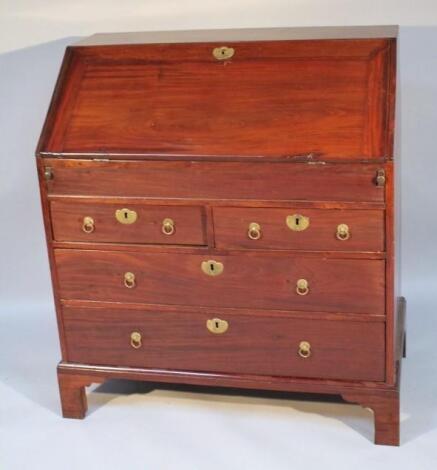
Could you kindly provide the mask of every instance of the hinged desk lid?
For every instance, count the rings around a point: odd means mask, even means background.
[[[38,150],[39,154],[62,154],[85,157],[98,155],[107,158],[135,157],[210,158],[248,157],[334,160],[365,160],[392,157],[392,146],[395,40],[391,38],[321,39],[244,41],[227,39],[221,42],[205,42],[130,44],[77,46],[68,48]]]

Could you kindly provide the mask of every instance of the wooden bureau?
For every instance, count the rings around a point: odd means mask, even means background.
[[[83,418],[86,411],[85,386],[112,378],[273,390],[334,394],[374,410],[376,444],[399,444],[399,388],[400,362],[405,343],[404,327],[405,301],[397,295],[395,260],[396,221],[395,162],[393,148],[396,60],[396,27],[363,27],[209,31],[96,35],[72,47],[68,46],[36,154],[62,353],[58,376],[64,417]]]

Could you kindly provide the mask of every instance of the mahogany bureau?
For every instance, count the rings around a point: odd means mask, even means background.
[[[72,47],[68,46],[36,153],[62,354],[58,374],[63,416],[82,419],[86,411],[85,386],[111,378],[257,389],[335,394],[374,411],[376,444],[399,444],[399,378],[404,339],[405,301],[396,294],[395,245],[396,227],[395,166],[393,147],[396,57],[396,27],[359,27],[175,32],[96,35]]]

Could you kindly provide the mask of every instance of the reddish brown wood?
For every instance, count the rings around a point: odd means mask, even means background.
[[[386,264],[386,278],[385,289],[387,322],[386,335],[386,372],[387,376],[386,379],[389,384],[395,384],[397,371],[395,366],[396,362],[395,352],[396,350],[396,326],[397,312],[400,307],[396,303],[396,298],[399,294],[395,289],[395,253],[397,241],[397,233],[395,233],[395,224],[397,223],[395,219],[394,194],[395,189],[394,180],[393,164],[391,163],[386,166],[387,183],[385,188],[387,204],[387,208],[385,212],[386,248],[387,261]]]
[[[385,123],[374,117],[385,114],[386,95],[389,84],[385,70],[389,61],[385,52],[390,47],[391,39],[369,39],[363,40],[250,42],[234,44],[236,52],[230,61],[217,61],[212,55],[213,48],[223,44],[157,45],[138,45],[84,48],[78,47],[70,49],[74,59],[70,64],[66,87],[61,89],[58,106],[65,111],[57,113],[53,128],[40,150],[47,153],[160,154],[231,156],[295,156],[312,154],[320,157],[343,158],[387,157]],[[371,110],[366,109],[365,103],[370,103]]]
[[[340,394],[347,400],[360,403],[373,409],[376,415],[375,423],[376,427],[375,438],[377,444],[399,445],[398,398],[402,343],[406,331],[402,329],[405,323],[405,299],[401,298],[398,302],[398,321],[399,329],[397,337],[398,342],[397,351],[399,351],[397,367],[398,373],[398,380],[394,387],[383,382],[343,381],[324,379],[314,379],[242,374],[231,374],[207,372],[181,371],[155,368],[151,369],[143,368],[89,365],[62,362],[58,367],[58,374],[71,376],[72,383],[87,384],[91,382],[99,383],[108,378],[114,378],[136,380],[146,380],[154,382],[163,382],[259,389],[317,393]]]
[[[63,358],[58,370],[64,416],[83,417],[86,409],[85,385],[112,377],[209,385],[340,394],[375,411],[376,443],[397,444],[399,433],[399,383],[400,359],[405,341],[403,313],[395,315],[395,178],[398,162],[393,163],[396,38],[380,29],[370,31],[367,40],[348,29],[345,40],[332,30],[314,36],[282,30],[260,33],[260,42],[236,33],[196,33],[192,43],[181,44],[170,34],[168,45],[154,35],[149,45],[79,46],[68,48],[37,151],[42,202]],[[310,229],[295,233],[286,228],[285,217],[290,211],[310,216]],[[118,206],[138,209],[139,221],[131,227],[117,225],[113,213]],[[225,317],[231,324],[225,335],[213,335],[205,329],[206,318]],[[200,271],[200,263],[211,258],[225,263],[224,274],[211,278]],[[213,46],[234,46],[236,55],[230,60],[218,61],[211,56]],[[309,360],[296,355],[296,342],[309,339],[314,349]],[[167,238],[158,230],[165,216],[176,220],[176,234]],[[247,224],[260,222],[263,237],[257,242],[247,239]],[[352,235],[348,241],[337,241],[334,230],[339,223],[349,224]],[[145,346],[135,351],[125,340],[140,328]],[[85,214],[95,218],[96,230],[85,235],[80,228]],[[297,278],[309,280],[310,294],[300,297],[295,290]],[[122,277],[127,270],[136,274],[136,287],[125,288]],[[376,185],[376,173],[385,169],[385,185]],[[51,168],[52,178],[44,179],[45,169]]]
[[[375,436],[375,444],[398,446],[400,442],[399,427],[400,420],[399,416],[400,412],[399,405],[399,390],[390,390],[392,391],[377,392],[373,391],[369,393],[368,391],[343,393],[342,396],[345,400],[353,403],[357,403],[364,407],[372,409],[374,414]]]
[[[200,207],[148,206],[137,204],[121,199],[118,204],[106,203],[102,200],[98,203],[78,202],[71,199],[67,201],[54,201],[50,203],[53,231],[53,236],[56,241],[112,242],[127,243],[189,245],[205,245],[206,241],[204,225],[204,210]],[[137,220],[132,224],[121,224],[115,217],[115,211],[124,208],[134,210],[137,214]],[[170,235],[163,234],[163,220],[170,217],[174,223],[174,233]],[[92,217],[95,229],[89,234],[83,230],[83,217]]]
[[[218,256],[215,260],[224,264],[224,272],[215,278],[207,275],[201,270],[201,263],[210,259],[208,255],[199,255],[69,250],[56,250],[55,254],[57,270],[60,281],[60,296],[64,299],[73,299],[126,302],[139,302],[155,304],[198,305],[217,307],[231,307],[362,313],[384,313],[384,262],[380,260],[343,260],[308,258],[288,255],[276,256],[264,253],[253,255],[244,254],[228,256]],[[306,295],[298,295],[296,291],[297,280],[302,278],[308,280],[310,292]],[[133,272],[136,278],[136,288],[126,288],[123,281],[124,272]]]
[[[225,307],[218,310],[224,314],[236,314],[268,316],[283,316],[293,319],[322,320],[343,320],[357,322],[378,322],[385,321],[384,314],[362,313],[357,314],[345,312],[326,312],[291,310],[277,310],[241,308],[233,308]],[[133,310],[156,312],[156,311],[167,312],[175,312],[175,310],[182,313],[210,313],[217,310],[210,307],[197,305],[196,306],[182,305],[147,304],[131,302],[120,305],[120,303],[107,301],[103,304],[95,301],[83,300],[65,299],[60,302],[65,307],[73,309],[87,308],[104,308],[108,310],[113,309]]]
[[[263,209],[245,208],[214,208],[214,217],[215,238],[217,248],[244,249],[283,249],[325,251],[384,251],[384,212],[367,210],[319,210],[292,206],[286,209],[267,208]],[[299,213],[309,218],[310,223],[308,228],[303,231],[293,231],[286,225],[286,217]],[[347,224],[350,231],[350,239],[342,240],[336,237],[338,224]],[[255,222],[261,226],[261,237],[257,239],[251,239],[248,234],[250,224]]]
[[[49,207],[49,202],[47,192],[47,187],[45,183],[44,170],[44,165],[42,159],[37,159],[37,169],[39,184],[41,205],[42,209],[46,240],[48,257],[50,268],[51,281],[53,290],[54,303],[56,314],[57,325],[60,338],[61,356],[64,360],[66,356],[66,349],[64,339],[64,328],[59,295],[59,285],[57,273],[55,267],[53,244],[52,236],[50,212]]]
[[[76,44],[82,46],[120,45],[135,44],[168,44],[218,42],[243,42],[256,40],[269,41],[324,40],[387,38],[396,38],[398,33],[398,25],[373,25],[371,26],[339,26],[305,27],[248,28],[230,29],[205,29],[166,31],[142,31],[131,33],[97,33],[82,39]]]
[[[58,379],[62,410],[63,417],[68,418],[84,419],[87,409],[87,402],[85,388],[93,383],[99,383],[103,381],[103,379],[94,376],[86,375],[73,375],[64,373],[58,370]]]
[[[214,311],[200,313],[156,310],[152,311],[108,309],[103,306],[97,308],[63,308],[68,350],[68,362],[126,366],[132,367],[248,374],[257,374],[277,376],[308,377],[347,380],[368,380],[383,381],[385,375],[384,352],[384,322],[361,322],[334,320],[317,320],[293,319],[286,315],[259,315]],[[228,322],[229,330],[222,334],[213,334],[206,327],[207,319],[219,318]],[[301,358],[298,353],[300,341],[308,341],[311,345],[311,357]],[[130,334],[135,331],[142,334],[142,346],[137,350],[130,345]]]
[[[128,244],[116,243],[118,244],[100,243],[96,242],[92,243],[82,242],[60,242],[52,241],[53,248],[66,249],[97,250],[112,251],[154,253],[199,254],[204,254],[212,256],[220,256],[238,253],[242,250],[226,249],[218,249],[213,247],[203,246],[165,245],[148,245]],[[273,256],[292,255],[296,255],[313,258],[340,259],[362,259],[369,260],[373,259],[380,260],[384,260],[386,255],[385,252],[376,252],[318,251],[296,250],[282,250],[263,250],[268,252]],[[250,256],[255,254],[251,251],[257,252],[262,250],[249,250],[245,253]],[[210,244],[213,246],[213,239]]]
[[[69,160],[43,159],[47,166],[53,169],[53,179],[46,184],[49,196],[56,195],[122,197],[144,197],[156,199],[181,198],[187,199],[228,200],[247,200],[292,201],[297,200],[384,203],[384,188],[375,185],[376,171],[385,166],[368,164],[356,165],[345,165],[335,164],[315,165],[308,163],[251,163],[250,168],[243,162],[173,162],[161,161],[153,162]]]

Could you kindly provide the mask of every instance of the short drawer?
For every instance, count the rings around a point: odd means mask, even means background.
[[[132,197],[165,198],[213,200],[324,201],[361,202],[384,203],[385,195],[384,186],[377,186],[377,175],[385,169],[384,165],[368,164],[329,164],[311,165],[307,163],[278,162],[274,163],[245,162],[117,161],[99,161],[56,159],[45,158],[40,162],[49,171],[50,179],[46,182],[49,195]]]
[[[215,241],[217,248],[246,249],[280,249],[334,251],[355,251],[378,252],[384,251],[384,210],[355,210],[291,208],[287,209],[262,208],[214,208],[214,221]]]
[[[147,244],[205,245],[205,238],[204,221],[205,217],[203,208],[199,207],[159,206],[122,202],[118,204],[78,202],[69,199],[68,201],[52,201],[50,205],[54,240],[60,241],[101,242],[109,242]]]
[[[324,312],[367,313],[384,314],[384,296],[385,262],[381,260],[363,260],[333,259],[261,253],[243,253],[217,256],[189,254],[122,252],[57,249],[55,255],[61,299],[70,299],[158,304],[245,308],[301,310]]]
[[[68,361],[87,364],[213,372],[350,380],[384,381],[384,323],[337,320],[314,320],[296,319],[273,313],[269,315],[224,313],[212,310],[207,313],[130,309],[119,306],[115,308],[63,308],[63,314]]]

